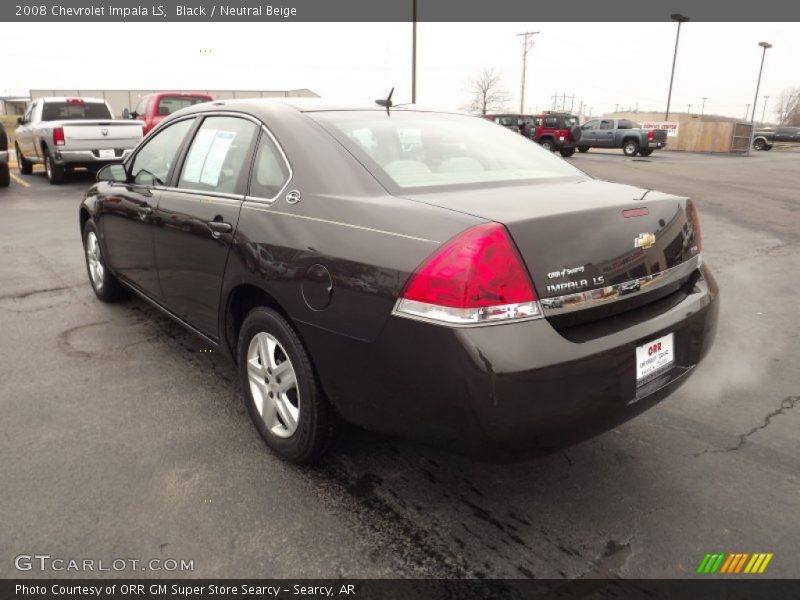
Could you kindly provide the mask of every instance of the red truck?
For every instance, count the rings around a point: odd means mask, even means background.
[[[196,104],[213,101],[213,97],[205,93],[199,92],[159,92],[142,97],[134,110],[125,109],[122,117],[140,120],[144,122],[144,131],[145,135],[166,117],[176,111]]]

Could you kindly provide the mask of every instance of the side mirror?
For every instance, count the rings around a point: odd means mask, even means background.
[[[123,119],[132,119],[131,112],[128,108],[124,108],[123,111],[122,115]]]
[[[121,183],[126,183],[128,180],[128,176],[124,166],[120,163],[112,163],[106,165],[98,171],[96,178],[97,181],[101,181]]]
[[[24,117],[18,117],[17,120],[17,125],[19,126],[24,125]]]

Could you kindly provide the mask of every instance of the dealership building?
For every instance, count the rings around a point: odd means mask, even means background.
[[[180,92],[201,92],[206,93],[219,100],[232,99],[266,98],[309,97],[320,97],[316,93],[308,89],[278,90],[214,90],[202,89],[180,90],[158,90],[154,89],[144,90],[61,89],[31,89],[30,94],[30,101],[43,97],[84,97],[103,98],[108,102],[117,117],[121,117],[125,108],[133,109],[142,97],[159,91]]]

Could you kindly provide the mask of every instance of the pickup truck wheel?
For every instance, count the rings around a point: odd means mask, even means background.
[[[18,167],[20,173],[24,175],[28,175],[32,173],[33,168],[33,164],[26,159],[24,157],[18,146],[15,145],[15,150]]]
[[[555,148],[554,144],[552,140],[548,138],[547,138],[540,140],[539,143],[544,149],[548,151],[553,152]]]
[[[574,146],[570,148],[563,148],[559,151],[562,157],[569,157],[573,156],[576,150]]]
[[[590,147],[586,146],[578,145],[577,148],[579,152],[584,153],[588,152],[589,148]]]
[[[641,149],[639,150],[639,154],[644,157],[650,156],[653,152],[654,151],[651,147],[647,149]]]
[[[761,139],[756,139],[753,143],[753,148],[758,151],[763,151],[767,149],[767,145],[765,140]]]
[[[10,184],[10,172],[8,164],[0,164],[0,187],[8,187]]]
[[[92,220],[88,220],[84,227],[83,238],[87,270],[92,288],[96,296],[103,302],[113,302],[127,297],[131,294],[128,289],[120,283],[107,267],[100,243],[96,227]]]
[[[331,445],[338,422],[338,418],[325,396],[305,348],[291,325],[277,311],[264,307],[252,309],[241,327],[237,351],[238,365],[245,403],[256,428],[269,447],[284,459],[296,463],[311,463],[317,461]]]
[[[640,150],[638,142],[635,140],[626,140],[623,144],[623,151],[625,155],[631,157],[636,155]]]
[[[50,184],[55,185],[63,183],[65,174],[65,170],[63,165],[57,165],[49,151],[46,151],[45,158],[45,168],[47,177]]]

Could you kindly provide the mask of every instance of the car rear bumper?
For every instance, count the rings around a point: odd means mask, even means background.
[[[667,142],[655,141],[649,141],[647,145],[648,148],[657,149],[662,149],[666,147],[667,146]]]
[[[89,150],[60,150],[56,149],[54,155],[56,163],[66,165],[87,165],[96,164],[100,166],[110,163],[117,162],[121,162],[133,150],[129,149],[114,149],[114,156],[101,156],[101,150],[97,149]]]
[[[717,286],[707,269],[703,266],[697,282],[669,308],[625,328],[578,343],[569,340],[544,319],[501,325],[456,328],[440,326],[395,316],[391,317],[378,340],[370,343],[347,339],[312,327],[302,330],[327,394],[345,419],[372,430],[413,438],[464,453],[501,460],[534,454],[568,445],[614,427],[658,403],[683,383],[711,346],[716,328],[718,307]],[[675,360],[673,368],[637,390],[636,380],[636,347],[673,332]]]

